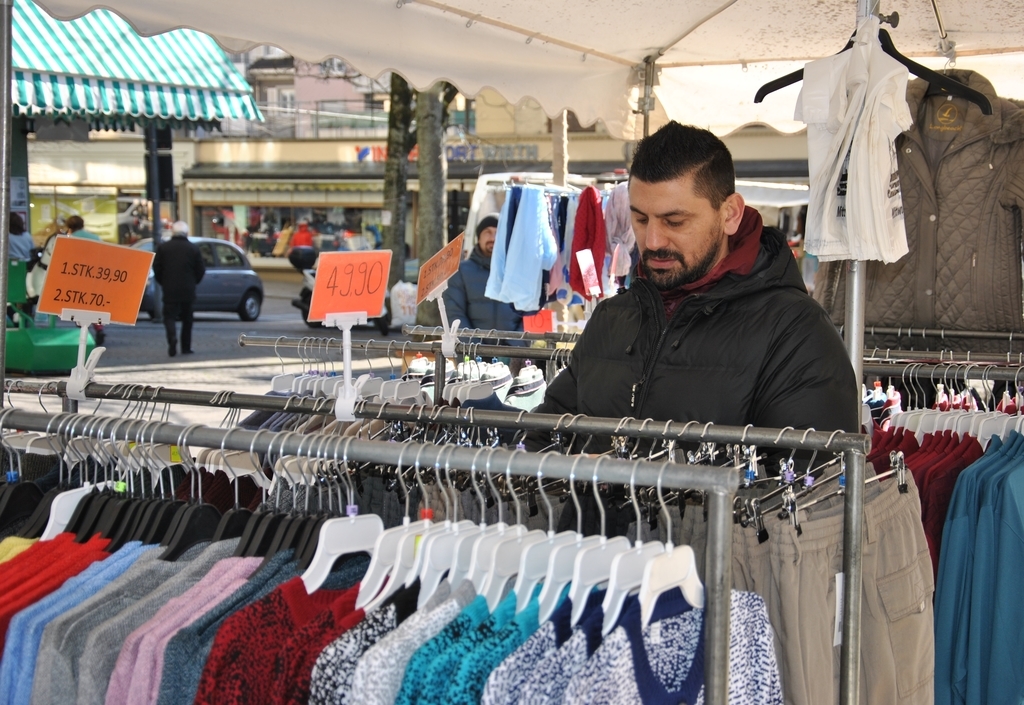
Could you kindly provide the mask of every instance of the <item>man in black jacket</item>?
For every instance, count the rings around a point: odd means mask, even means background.
[[[739,426],[858,431],[859,387],[840,337],[822,308],[809,296],[785,238],[777,229],[763,226],[760,216],[736,193],[732,158],[724,144],[710,132],[672,122],[638,144],[631,170],[629,192],[633,223],[641,258],[636,277],[627,293],[604,300],[595,310],[571,356],[569,365],[551,384],[537,412],[698,422]]]
[[[156,282],[163,288],[163,311],[169,354],[172,358],[177,352],[176,320],[180,317],[182,322],[181,333],[181,350],[184,355],[193,353],[191,344],[193,317],[193,307],[196,296],[196,287],[205,274],[205,268],[199,248],[188,239],[189,230],[186,222],[179,221],[172,224],[172,238],[158,246],[152,266]]]

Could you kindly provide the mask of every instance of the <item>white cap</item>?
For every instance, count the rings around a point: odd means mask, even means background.
[[[189,227],[187,223],[179,220],[173,223],[171,230],[174,235],[181,235],[188,236],[189,232]]]

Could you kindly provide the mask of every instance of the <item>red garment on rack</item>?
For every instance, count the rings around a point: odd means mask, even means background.
[[[275,666],[276,679],[269,701],[275,705],[307,705],[310,695],[312,671],[321,652],[335,640],[360,623],[365,616],[364,610],[354,608],[359,589],[358,583],[334,602],[331,607],[289,638],[282,652],[279,665]]]
[[[588,249],[592,252],[599,280],[601,282],[606,250],[606,232],[601,200],[598,190],[594,186],[589,186],[580,194],[574,226],[570,264],[570,287],[587,298],[592,298],[586,288],[577,258],[575,253]]]
[[[936,578],[941,547],[942,534],[952,495],[958,478],[961,472],[984,456],[984,450],[978,440],[966,435],[952,452],[929,467],[919,488],[922,507],[922,520]]]
[[[39,542],[6,564],[0,580],[0,594],[4,595],[0,607],[0,650],[3,649],[9,624],[14,615],[58,589],[68,579],[80,573],[91,564],[108,556],[104,549],[109,545],[110,540],[102,537],[98,534],[81,544],[73,542],[74,534],[62,533],[51,541]],[[31,550],[41,546],[42,550],[36,551]]]
[[[264,598],[240,610],[227,619],[218,631],[203,671],[195,703],[213,705],[259,703],[268,702],[277,677],[278,657],[293,634],[314,619],[348,591],[320,589],[309,595],[301,578],[296,577],[281,585]]]

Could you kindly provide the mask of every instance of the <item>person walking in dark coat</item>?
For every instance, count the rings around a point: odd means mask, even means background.
[[[522,316],[509,304],[487,298],[484,293],[490,273],[491,258],[495,242],[498,223],[498,215],[489,215],[480,219],[476,227],[477,243],[469,258],[461,263],[458,272],[449,279],[447,288],[443,294],[448,321],[461,320],[461,328],[475,328],[488,330],[519,331],[523,329]]]
[[[672,122],[638,144],[630,172],[629,197],[632,222],[641,259],[629,291],[603,300],[596,308],[571,354],[568,366],[550,383],[538,413],[619,417],[738,426],[859,431],[860,387],[842,341],[823,308],[810,297],[783,233],[763,225],[760,215],[736,191],[732,157],[723,142],[708,131]],[[531,438],[530,446],[550,443],[550,438]]]
[[[172,224],[172,238],[158,246],[152,265],[154,277],[163,290],[163,313],[168,345],[168,354],[173,358],[177,353],[176,319],[181,318],[181,353],[192,354],[192,337],[193,311],[197,285],[205,275],[205,268],[199,248],[188,239],[189,229],[187,223],[179,221]]]

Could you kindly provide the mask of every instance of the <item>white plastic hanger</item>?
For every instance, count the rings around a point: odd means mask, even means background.
[[[574,574],[576,555],[583,549],[600,544],[602,537],[582,537],[582,509],[575,488],[575,465],[582,456],[578,456],[570,472],[569,484],[571,496],[577,513],[577,532],[574,541],[558,546],[551,551],[543,586],[539,597],[540,603],[539,621],[542,623],[548,620],[554,611],[565,588],[570,582]]]
[[[445,518],[443,522],[434,524],[424,535],[420,543],[419,549],[416,553],[415,561],[406,583],[406,587],[410,587],[418,579],[422,582],[426,560],[434,545],[441,537],[451,535],[460,522],[457,518],[457,510],[453,512],[454,503],[451,496],[453,489],[442,480],[440,469],[440,457],[434,465],[434,475],[438,489],[442,495],[445,507]],[[447,476],[450,481],[450,470],[446,467]],[[466,521],[464,525],[473,526],[472,522]],[[449,446],[449,453],[454,450],[454,446]]]
[[[635,478],[636,466],[634,466],[630,482],[631,499],[636,514],[637,536],[635,547],[616,556],[612,563],[608,586],[602,606],[604,614],[602,630],[603,636],[608,636],[616,625],[627,597],[631,592],[640,588],[646,564],[654,557],[665,552],[665,546],[659,541],[642,542],[640,538],[640,526],[642,519],[635,489]]]
[[[470,520],[458,521],[458,501],[454,486],[451,482],[450,468],[446,459],[445,470],[449,488],[445,490],[446,504],[451,490],[452,509],[446,515],[454,519],[449,531],[432,535],[425,540],[419,557],[420,561],[419,573],[421,584],[417,606],[421,609],[434,593],[447,571],[449,571],[454,563],[455,548],[460,538],[467,536],[474,536],[482,530]]]
[[[419,530],[407,533],[400,538],[396,554],[396,558],[388,582],[377,596],[366,605],[365,611],[370,612],[375,610],[383,604],[385,600],[404,586],[409,577],[414,566],[417,547],[425,534],[435,528],[432,521],[428,519],[417,522],[423,524]],[[419,455],[427,447],[423,444],[414,462],[415,476],[422,498],[427,497],[420,473]],[[409,494],[404,482],[399,475],[403,491],[406,497],[406,518],[408,518]]]
[[[556,547],[577,541],[577,532],[567,531],[555,534],[555,524],[552,506],[542,485],[542,468],[544,460],[550,456],[546,454],[541,460],[537,478],[539,495],[547,508],[549,525],[545,540],[525,547],[520,558],[520,563],[514,587],[517,603],[516,610],[517,614],[524,610],[533,594],[535,587],[546,575],[549,558]]]
[[[399,480],[406,498],[405,512],[402,525],[386,530],[378,536],[367,572],[360,584],[360,588],[355,605],[356,609],[367,609],[381,590],[385,582],[393,572],[399,557],[399,551],[407,537],[414,537],[424,531],[432,523],[426,520],[409,521],[409,495],[402,474],[402,458],[405,448],[399,456],[399,462],[397,467]],[[397,589],[399,583],[393,578],[389,585]]]
[[[487,449],[482,447],[477,453],[471,466],[471,483],[480,503],[481,516],[477,531],[472,533],[466,532],[457,538],[455,544],[453,552],[453,561],[449,573],[449,581],[453,589],[458,587],[463,580],[471,579],[474,566],[474,559],[477,554],[477,546],[482,539],[505,529],[503,521],[493,525],[486,525],[486,502],[476,480],[476,462],[479,455]]]
[[[672,541],[672,532],[671,519],[664,501],[662,491],[662,469],[658,476],[657,491],[659,502],[666,517],[668,541],[664,552],[654,557],[646,564],[638,595],[641,609],[642,623],[645,628],[649,625],[657,599],[661,595],[672,589],[679,588],[687,602],[694,608],[704,608],[704,588],[699,579],[694,550],[689,546],[675,547]]]
[[[510,457],[506,472],[507,485],[512,493],[516,509],[516,527],[523,530],[514,531],[512,536],[507,536],[494,547],[491,561],[485,566],[483,582],[478,593],[483,595],[487,601],[489,609],[493,612],[502,598],[509,580],[516,576],[520,565],[522,555],[527,547],[544,541],[547,537],[545,532],[538,530],[526,532],[522,524],[521,503],[512,483],[510,466],[515,456],[515,451]]]
[[[483,594],[482,588],[487,571],[493,567],[496,548],[508,537],[520,537],[526,533],[526,529],[520,525],[510,527],[504,520],[504,503],[493,483],[490,466],[493,453],[489,451],[485,468],[485,478],[497,506],[498,516],[497,531],[483,537],[474,544],[468,577],[473,583],[477,590],[478,594]]]
[[[339,557],[346,554],[361,552],[371,552],[375,550],[378,540],[384,532],[383,521],[375,514],[359,515],[354,499],[354,492],[348,480],[347,454],[349,445],[353,439],[351,437],[346,439],[337,438],[334,447],[335,468],[348,491],[347,517],[327,520],[320,528],[318,543],[312,562],[302,576],[307,594],[311,594],[321,586]],[[337,463],[338,447],[343,439],[345,443],[340,470]]]
[[[611,569],[615,558],[630,550],[629,540],[622,536],[611,538],[606,538],[606,514],[599,494],[598,477],[598,468],[603,457],[596,462],[593,480],[595,499],[599,509],[601,526],[600,541],[597,545],[581,549],[575,557],[569,597],[572,601],[571,625],[576,626],[583,613],[589,592],[595,587],[608,581],[611,575]],[[638,535],[641,527],[639,521],[636,526]]]

